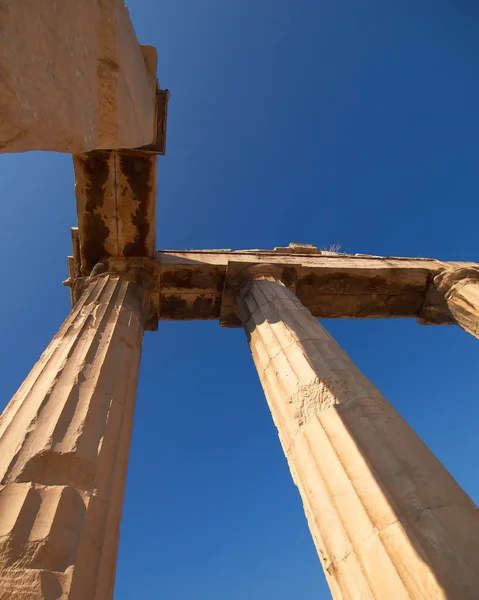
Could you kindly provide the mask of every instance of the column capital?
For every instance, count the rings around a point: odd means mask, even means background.
[[[229,283],[232,288],[241,294],[243,289],[254,281],[263,280],[273,281],[285,286],[284,275],[284,268],[282,265],[274,264],[257,264],[248,266],[232,277]]]
[[[447,270],[441,272],[434,278],[433,285],[433,292],[439,295],[444,306],[446,306],[452,321],[477,338],[479,338],[479,269],[475,267],[466,267]]]
[[[474,287],[479,281],[479,267],[472,266],[453,266],[442,269],[433,276],[429,284],[421,310],[419,315],[418,322],[425,325],[434,324],[453,324],[458,322],[451,305],[454,297],[462,290],[467,287]]]
[[[294,268],[286,264],[260,263],[252,263],[236,261],[229,261],[228,263],[221,301],[220,314],[220,325],[223,327],[242,327],[242,321],[238,312],[237,299],[243,297],[251,288],[254,282],[263,281],[267,281],[274,282],[295,292],[296,273]]]
[[[154,276],[150,271],[145,264],[136,264],[128,259],[119,264],[109,259],[96,264],[88,278],[89,281],[108,275],[117,275],[142,287],[147,292],[153,291],[155,285],[155,280]]]
[[[479,269],[474,267],[462,267],[460,268],[446,269],[442,271],[434,277],[434,284],[439,292],[441,292],[446,297],[452,293],[459,287],[464,284],[479,281]]]
[[[117,276],[125,280],[136,284],[147,292],[148,309],[147,314],[146,330],[157,330],[158,326],[159,293],[158,286],[158,266],[154,260],[146,258],[120,258],[108,258],[96,264],[89,276],[71,276],[62,284],[71,288],[71,299],[72,307],[75,306],[86,288],[89,284],[97,279],[109,276]]]

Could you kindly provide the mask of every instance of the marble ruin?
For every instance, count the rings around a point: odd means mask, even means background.
[[[157,85],[155,48],[139,45],[123,0],[92,1],[7,0],[1,7],[0,78],[0,151],[15,152],[39,149],[73,154],[78,227],[72,229],[72,256],[68,257],[68,278],[63,282],[71,290],[72,310],[0,418],[0,600],[109,600],[113,595],[118,540],[143,332],[156,329],[160,320],[217,319],[223,327],[243,327],[294,482],[298,487],[322,567],[335,599],[479,599],[479,509],[414,432],[318,322],[320,318],[415,317],[423,324],[456,324],[479,338],[479,264],[324,252],[304,243],[267,251],[251,250],[157,251],[155,233],[157,156],[165,153],[168,92]]]

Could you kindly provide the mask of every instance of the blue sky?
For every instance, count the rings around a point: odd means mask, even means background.
[[[324,246],[339,242],[345,252],[477,261],[479,129],[478,28],[479,10],[471,0],[334,0],[241,0],[130,0],[129,7],[139,40],[158,47],[160,80],[171,92],[166,157],[160,158],[158,196],[158,248],[270,248],[296,241]],[[298,492],[292,484],[242,330],[222,330],[217,323],[161,323],[158,333],[146,333],[122,527],[115,600],[314,600],[330,598],[306,525]],[[66,155],[33,153],[0,156],[3,292],[0,296],[2,351],[0,391],[5,406],[70,309],[67,289],[61,287],[70,250],[69,226],[76,224],[71,159]],[[479,342],[454,327],[422,327],[410,320],[325,322],[329,331],[435,452],[471,496],[479,502],[478,372]]]

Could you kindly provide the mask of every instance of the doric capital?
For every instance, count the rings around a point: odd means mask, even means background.
[[[479,269],[474,267],[465,267],[461,268],[447,269],[442,271],[434,277],[434,284],[439,292],[441,292],[446,298],[451,294],[459,287],[468,283],[479,281]]]
[[[247,298],[256,282],[270,282],[281,286],[285,286],[283,279],[283,269],[280,265],[268,264],[257,264],[249,266],[242,270],[232,279],[230,287],[230,294],[232,291],[234,298],[234,303],[236,310],[236,314],[240,321],[245,325],[250,315]]]
[[[155,286],[155,279],[153,275],[144,264],[137,264],[129,260],[123,261],[119,264],[115,264],[114,260],[106,260],[103,262],[99,262],[92,270],[90,275],[87,279],[90,281],[97,278],[107,275],[118,275],[125,279],[133,282],[139,285],[148,292],[152,291]]]
[[[230,285],[233,290],[242,295],[246,292],[254,281],[259,281],[263,280],[275,282],[285,286],[284,275],[284,269],[281,265],[269,264],[255,264],[245,268],[238,273],[231,280]]]
[[[119,276],[124,280],[132,282],[138,285],[147,293],[149,306],[146,327],[147,330],[156,330],[158,327],[158,309],[159,305],[158,274],[158,266],[155,261],[145,258],[109,258],[96,264],[92,270],[90,276],[81,276],[71,277],[62,284],[71,288],[71,302],[74,307],[86,288],[89,285],[97,279],[108,276]]]
[[[465,329],[469,330],[464,321],[462,308],[466,305],[470,308],[478,305],[478,298],[479,268],[472,266],[446,268],[436,274],[430,284],[418,319],[421,324],[450,324],[457,323]],[[458,306],[463,306],[459,311]]]
[[[242,327],[242,322],[238,312],[237,299],[242,298],[250,291],[253,284],[258,281],[270,281],[293,290],[296,279],[296,273],[289,264],[255,263],[246,263],[238,261],[229,261],[227,269],[221,302],[220,315],[220,323],[222,327]]]

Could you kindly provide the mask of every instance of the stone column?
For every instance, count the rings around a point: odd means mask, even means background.
[[[437,289],[442,293],[448,309],[455,322],[465,330],[477,338],[479,338],[479,270],[472,268],[459,268],[461,269],[446,270],[434,278],[434,283]]]
[[[76,305],[0,418],[0,600],[59,600],[107,600],[112,599],[121,515],[145,317],[147,310],[147,294],[141,286],[116,274],[103,274],[91,278]]]
[[[281,280],[274,267],[259,266],[248,269],[248,280],[239,287],[237,299],[238,313],[244,324],[253,358],[294,480],[300,492],[309,526],[334,599],[441,599],[467,600],[479,598],[479,510],[438,460],[381,394],[358,370],[347,355]]]

